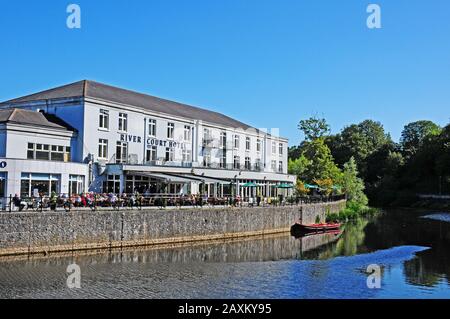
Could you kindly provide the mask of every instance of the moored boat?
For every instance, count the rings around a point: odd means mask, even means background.
[[[297,223],[291,227],[291,232],[292,234],[305,233],[317,233],[322,232],[335,231],[340,229],[341,225],[340,223],[324,223],[308,225],[305,225]]]

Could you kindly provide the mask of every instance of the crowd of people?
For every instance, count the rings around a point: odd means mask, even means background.
[[[144,195],[139,193],[125,194],[117,195],[113,193],[96,193],[92,192],[80,194],[74,194],[70,196],[66,194],[57,195],[54,191],[49,196],[41,193],[37,196],[30,198],[21,198],[17,193],[10,201],[10,211],[14,208],[20,211],[29,209],[36,210],[42,210],[62,208],[69,210],[73,208],[90,208],[94,210],[100,207],[107,207],[115,209],[126,208],[158,207],[175,206],[179,207],[184,206],[201,207],[206,206],[267,206],[293,204],[306,203],[316,201],[314,198],[306,198],[292,197],[286,198],[281,195],[277,197],[264,197],[260,196],[245,198],[240,196],[218,197],[208,197],[206,194],[202,195],[178,195],[158,194]],[[325,200],[321,197],[320,201]]]

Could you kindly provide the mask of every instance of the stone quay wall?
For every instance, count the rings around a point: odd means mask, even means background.
[[[244,237],[279,233],[289,231],[291,226],[300,219],[303,224],[314,224],[318,215],[322,222],[328,213],[336,213],[345,207],[346,201],[342,200],[336,202],[273,207],[213,208],[175,208],[158,210],[154,209],[142,210],[99,211],[43,212],[24,212],[0,213],[0,256],[28,254],[47,254],[53,252],[84,250],[106,249],[163,244],[169,244]]]

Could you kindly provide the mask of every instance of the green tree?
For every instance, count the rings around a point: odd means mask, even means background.
[[[378,149],[387,143],[391,143],[392,141],[389,135],[385,133],[382,123],[371,120],[366,120],[358,124],[351,125],[343,129],[341,133],[333,137],[326,138],[326,140],[338,165],[341,167],[353,157],[355,160],[362,178],[365,179],[367,170],[367,166],[366,159]]]
[[[295,175],[298,176],[302,176],[307,169],[310,164],[311,166],[311,161],[310,161],[303,155],[302,154],[299,158],[295,159],[290,158],[288,162],[288,170],[289,174]]]
[[[441,132],[441,128],[437,125],[431,121],[423,120],[410,123],[405,126],[401,135],[400,145],[401,145],[404,155],[408,158],[410,158],[417,153],[418,150],[422,147],[423,143],[427,141],[431,136],[438,136]]]
[[[339,169],[334,162],[331,152],[327,145],[325,143],[323,138],[319,138],[305,144],[303,153],[302,154],[305,158],[310,163],[305,171],[301,175],[301,179],[306,181],[311,182],[315,180],[321,180],[329,178],[335,181],[339,179],[341,173]]]
[[[310,141],[312,141],[325,136],[325,135],[329,134],[330,130],[329,126],[324,118],[311,117],[311,118],[305,120],[301,120],[298,126],[299,130],[303,131],[303,132],[305,136],[305,140]]]
[[[355,159],[352,156],[349,161],[344,164],[344,168],[342,174],[341,182],[341,186],[343,190],[347,195],[348,200],[363,205],[367,205],[368,201],[367,197],[364,192],[365,188],[364,182],[358,175],[358,171]]]
[[[300,146],[293,146],[288,148],[288,158],[291,159],[296,159],[300,157],[302,152],[302,150]]]

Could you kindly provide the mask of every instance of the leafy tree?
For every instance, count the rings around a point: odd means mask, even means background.
[[[330,127],[324,118],[311,117],[311,118],[305,120],[301,120],[298,126],[299,130],[303,131],[306,140],[308,141],[312,141],[325,136],[325,135],[329,134],[330,130]]]
[[[370,184],[376,183],[386,175],[395,176],[404,162],[402,154],[400,153],[398,145],[392,142],[389,142],[382,146],[377,150],[372,153],[366,160],[366,165],[367,169],[364,179],[367,185]]]
[[[450,124],[448,124],[442,131],[437,139],[439,147],[438,153],[436,159],[436,165],[437,173],[441,176],[445,176],[450,177]]]
[[[317,185],[324,191],[326,195],[330,195],[333,191],[333,185],[334,187],[333,179],[329,178],[326,178],[322,179],[315,179],[314,182]]]
[[[355,159],[352,156],[349,161],[344,164],[344,168],[342,174],[341,185],[344,191],[347,195],[348,200],[363,205],[368,205],[368,199],[364,192],[365,187],[364,182],[358,175],[358,171]]]
[[[310,190],[306,188],[304,182],[299,179],[298,178],[296,185],[295,190],[298,195],[303,196],[308,194]]]
[[[351,125],[343,129],[341,133],[333,137],[327,138],[327,143],[332,151],[332,153],[336,160],[336,163],[341,167],[352,158],[353,156],[363,179],[366,177],[367,166],[366,159],[377,150],[384,145],[388,143],[392,143],[390,136],[386,134],[381,123],[370,120],[366,120],[358,124]]]
[[[305,171],[301,175],[301,180],[311,181],[325,179],[329,178],[333,180],[338,180],[341,172],[334,162],[331,152],[327,145],[325,143],[323,138],[318,138],[306,144],[304,150],[302,154],[310,163]]]
[[[288,148],[288,158],[291,159],[296,159],[300,157],[302,152],[302,148],[299,146],[293,146]]]
[[[422,146],[425,141],[430,137],[439,135],[441,131],[440,127],[431,121],[423,120],[410,123],[405,126],[402,133],[400,142],[403,152],[408,159],[415,154]]]
[[[310,161],[304,156],[302,154],[299,158],[295,159],[289,159],[288,164],[288,170],[289,174],[295,175],[298,176],[302,176],[303,174],[307,169],[310,164],[311,166],[311,161]]]

